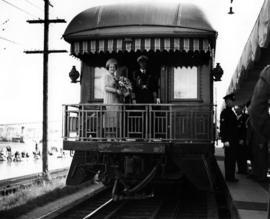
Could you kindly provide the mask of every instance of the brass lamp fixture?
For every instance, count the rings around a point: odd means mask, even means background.
[[[80,82],[80,80],[76,80],[80,77],[80,74],[74,65],[73,67],[72,65],[72,68],[70,72],[69,71],[69,76],[71,80],[71,83],[75,83]]]
[[[223,70],[220,65],[220,63],[217,63],[215,68],[213,69],[212,70],[213,80],[216,81],[221,81],[221,78],[223,74]]]

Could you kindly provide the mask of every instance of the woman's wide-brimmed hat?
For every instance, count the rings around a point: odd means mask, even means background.
[[[108,69],[110,64],[112,64],[116,66],[118,65],[118,63],[116,59],[112,58],[111,57],[108,61],[107,59],[106,66],[107,70]]]

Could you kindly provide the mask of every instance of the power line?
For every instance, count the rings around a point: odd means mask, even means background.
[[[43,13],[43,9],[35,4],[28,0],[23,0],[26,2],[36,8],[42,11]]]
[[[0,39],[3,40],[4,40],[17,45],[19,45],[21,44],[14,41],[8,39],[4,37],[0,36]]]
[[[35,15],[17,6],[12,3],[9,2],[5,0],[0,0],[11,6],[22,12],[23,12],[31,16],[37,17],[39,17]]]
[[[32,2],[28,0],[24,0],[24,1],[38,9],[43,12],[43,9],[37,5]],[[52,10],[54,6],[49,2],[49,6],[53,7],[52,8]],[[55,14],[53,11],[49,13]],[[45,0],[43,0],[43,1],[44,1]]]

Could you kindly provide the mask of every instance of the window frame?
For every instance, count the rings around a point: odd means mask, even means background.
[[[91,67],[90,80],[90,88],[91,86],[90,94],[90,98],[89,102],[101,102],[101,103],[103,102],[103,98],[95,98],[95,73],[96,73],[95,69],[99,67]],[[106,68],[102,67],[99,68],[104,68],[106,71]]]
[[[169,85],[170,101],[173,102],[199,102],[203,101],[201,99],[201,66],[187,66],[189,67],[183,66],[174,66],[171,68],[170,75],[170,87]],[[195,98],[175,98],[174,95],[174,77],[175,69],[179,67],[181,68],[185,68],[196,67],[197,69],[197,97]]]

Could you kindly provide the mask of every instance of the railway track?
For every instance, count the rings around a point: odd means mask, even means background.
[[[20,177],[13,178],[4,180],[0,180],[0,195],[5,196],[25,188],[29,187],[34,184],[42,181],[42,173],[38,173],[36,174],[32,174]],[[51,171],[50,172],[51,178],[54,179],[59,178],[66,177],[66,176],[68,172],[68,168],[60,168],[62,169],[58,169]]]
[[[131,200],[113,201],[111,198],[111,192],[110,188],[99,193],[80,204],[71,208],[68,210],[56,216],[49,215],[49,214],[41,218],[73,219],[77,218],[84,219],[112,219],[116,218],[129,219],[152,218],[150,219],[166,218],[170,219],[177,218],[219,218],[218,213],[218,208],[216,204],[215,197],[213,193],[199,191],[193,188],[184,188],[180,185],[176,185],[173,187],[166,187],[165,189],[161,187],[156,189],[155,195],[153,197],[137,200]]]
[[[82,202],[79,202],[79,204],[74,206],[70,208],[62,213],[52,212],[52,213],[40,218],[44,219],[53,218],[61,219],[76,218],[85,218],[86,216],[91,217],[91,214],[94,214],[98,212],[106,206],[107,206],[108,202],[113,203],[111,197],[111,188],[107,188],[102,190],[88,199]]]
[[[184,180],[180,183],[176,184],[154,186],[150,185],[144,189],[145,194],[137,194],[137,196],[130,196],[134,199],[122,199],[118,201],[112,200],[112,188],[105,188],[78,202],[66,207],[47,214],[39,219],[51,218],[62,219],[113,219],[117,218],[128,219],[140,219],[145,218],[155,219],[198,218],[212,219],[213,218],[225,219],[230,218],[235,218],[233,212],[234,208],[227,188],[221,173],[215,161],[213,161],[214,185],[214,191],[200,191],[188,182]],[[141,197],[140,199],[136,199],[136,197]]]

